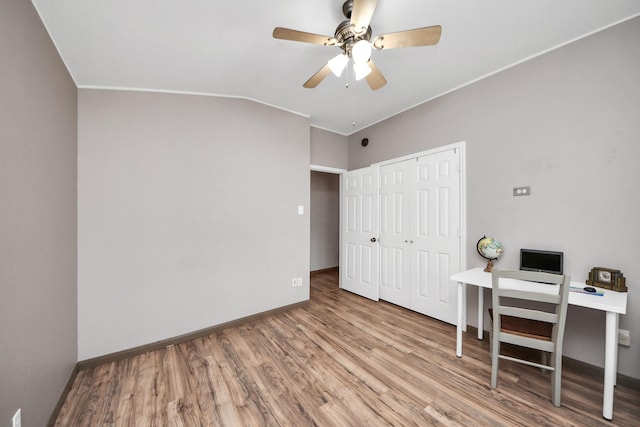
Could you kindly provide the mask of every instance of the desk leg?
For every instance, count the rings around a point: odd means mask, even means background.
[[[466,305],[467,297],[467,287],[466,283],[463,283],[462,287],[463,299],[462,321],[462,330],[463,332],[467,332],[467,314],[466,310],[467,304]]]
[[[464,292],[465,290],[465,286],[462,282],[458,282],[457,309],[457,320],[456,343],[456,357],[462,357],[462,334],[464,318],[465,318],[464,313],[466,310],[466,304]]]
[[[478,321],[477,326],[478,324],[478,331],[477,338],[480,340],[484,339],[483,338],[483,306],[484,292],[484,288],[480,286],[478,286]]]
[[[616,382],[617,368],[617,338],[618,314],[613,312],[606,312],[606,327],[605,350],[604,388],[603,393],[603,417],[608,420],[612,420],[613,416],[613,409],[614,387]]]
[[[614,349],[615,347],[614,364],[614,386],[618,385],[617,384],[617,378],[618,358],[618,354],[619,348],[618,343],[619,321],[619,316],[617,313],[615,316],[615,342]]]

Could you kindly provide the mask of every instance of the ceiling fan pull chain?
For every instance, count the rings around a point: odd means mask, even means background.
[[[356,87],[355,84],[352,90],[352,116],[353,118],[352,123],[352,127],[356,128],[356,115],[357,111],[356,106]],[[352,69],[352,73],[350,74],[350,78],[355,79],[355,71],[353,66]]]

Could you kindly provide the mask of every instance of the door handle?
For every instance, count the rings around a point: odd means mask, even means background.
[[[378,240],[374,237],[369,240],[373,243],[374,243]]]

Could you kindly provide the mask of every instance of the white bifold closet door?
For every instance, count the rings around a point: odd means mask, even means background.
[[[460,185],[460,152],[456,148],[381,166],[379,175],[380,203],[380,233],[379,237],[380,271],[379,298],[452,324],[456,323],[456,287],[451,284],[449,276],[460,269]]]

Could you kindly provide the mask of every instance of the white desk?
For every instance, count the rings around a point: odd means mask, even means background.
[[[599,288],[595,289],[605,294],[601,297],[577,292],[569,292],[569,304],[599,310],[606,311],[605,365],[604,372],[603,417],[612,421],[614,387],[616,382],[617,364],[617,352],[618,348],[617,341],[619,314],[626,314],[627,298],[627,293],[616,292]],[[484,272],[482,267],[480,267],[451,275],[450,279],[458,283],[457,343],[456,348],[456,355],[462,358],[462,332],[466,330],[466,284],[478,287],[478,339],[483,339],[483,293],[481,288],[492,288],[492,280],[491,273]],[[571,286],[585,287],[585,283],[572,281]]]

